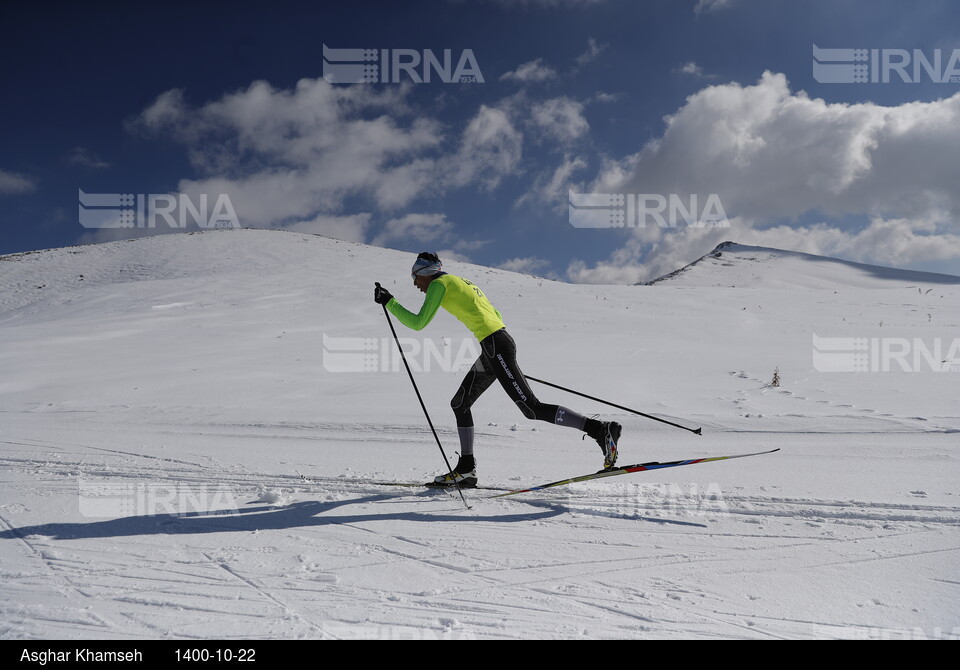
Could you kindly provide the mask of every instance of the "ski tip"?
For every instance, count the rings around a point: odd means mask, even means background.
[[[693,433],[698,435],[702,435],[702,428],[698,427],[696,430],[692,431]]]

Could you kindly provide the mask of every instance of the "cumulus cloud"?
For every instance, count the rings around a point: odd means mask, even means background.
[[[607,260],[590,267],[576,260],[567,270],[572,281],[649,279],[693,260],[724,239],[835,256],[863,262],[904,266],[960,257],[957,222],[960,215],[960,193],[956,189],[955,159],[960,153],[960,93],[945,99],[886,107],[871,103],[853,104],[832,103],[791,92],[784,75],[767,73],[753,86],[730,84],[707,87],[689,97],[683,106],[667,118],[665,132],[636,153],[606,164],[590,189],[595,192],[658,194],[684,197],[717,194],[730,223],[730,229],[662,228],[652,226],[627,232],[627,241]],[[821,220],[816,224],[790,224],[802,217]],[[853,219],[859,224],[836,224]]]
[[[320,80],[301,80],[293,90],[276,89],[263,81],[254,82],[248,87],[197,107],[189,105],[182,90],[167,91],[130,123],[130,127],[140,132],[172,138],[182,143],[201,178],[181,181],[181,193],[229,193],[243,225],[266,226],[308,220],[320,215],[336,213],[346,197],[362,196],[383,208],[405,206],[433,181],[428,154],[443,140],[443,131],[435,120],[405,115],[407,88],[337,87]]]
[[[131,131],[153,137],[171,138],[184,146],[199,177],[181,180],[177,190],[194,198],[203,193],[229,193],[241,225],[256,227],[286,227],[362,240],[373,228],[372,221],[409,207],[418,198],[442,196],[458,188],[494,189],[504,177],[516,173],[522,155],[523,133],[515,127],[508,113],[496,106],[482,105],[461,129],[451,129],[408,103],[412,84],[392,87],[334,86],[321,79],[303,79],[292,89],[277,89],[262,80],[213,101],[195,105],[188,101],[186,92],[177,88],[163,93],[127,125]],[[392,240],[398,219],[393,218],[376,240]]]
[[[960,93],[944,100],[884,107],[872,103],[844,104],[809,98],[804,92],[791,93],[784,75],[766,73],[755,86],[732,84],[707,87],[690,97],[682,108],[668,118],[664,134],[602,175],[600,180],[627,192],[720,194],[725,210],[749,218],[796,217],[813,209],[831,216],[865,214],[902,216],[947,206],[952,216],[960,215],[960,193],[955,189],[956,175],[951,168],[960,149]]]

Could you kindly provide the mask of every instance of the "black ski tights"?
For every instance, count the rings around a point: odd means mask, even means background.
[[[471,408],[477,399],[496,379],[527,418],[539,420],[584,430],[585,417],[559,405],[540,403],[517,365],[515,341],[504,328],[481,340],[481,354],[467,374],[451,402],[451,406],[455,414],[458,427],[464,428],[474,426]]]

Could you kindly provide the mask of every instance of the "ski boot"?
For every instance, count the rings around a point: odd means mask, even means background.
[[[475,460],[473,456],[465,456],[461,455],[455,468],[450,472],[436,477],[433,482],[427,484],[428,487],[439,488],[453,487],[457,486],[462,489],[467,488],[476,488],[478,480],[477,477]]]
[[[618,454],[617,446],[622,430],[621,424],[614,422],[603,422],[591,420],[592,424],[588,429],[587,434],[597,441],[604,455],[604,470],[612,469],[615,466]]]

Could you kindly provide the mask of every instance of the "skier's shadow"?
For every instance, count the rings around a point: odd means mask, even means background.
[[[402,511],[391,513],[375,513],[328,515],[332,510],[350,505],[381,502],[395,498],[384,493],[349,500],[337,501],[303,501],[281,506],[265,505],[224,511],[131,516],[90,522],[53,523],[13,528],[0,532],[0,539],[14,539],[37,535],[56,540],[106,538],[169,534],[194,534],[263,531],[376,522],[407,521],[418,522],[454,522],[458,523],[487,522],[507,523],[542,520],[563,514],[567,511],[559,505],[538,512],[479,515],[465,509],[443,512]]]

